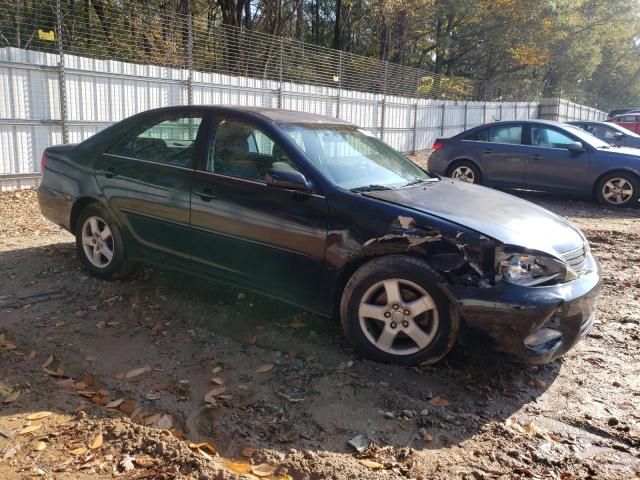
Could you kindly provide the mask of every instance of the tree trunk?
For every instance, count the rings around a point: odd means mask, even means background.
[[[296,8],[296,21],[295,38],[301,41],[305,40],[304,39],[304,0],[298,0]]]
[[[342,4],[342,0],[336,0],[335,15],[335,19],[333,41],[333,49],[342,49],[341,35],[342,23],[341,25]]]

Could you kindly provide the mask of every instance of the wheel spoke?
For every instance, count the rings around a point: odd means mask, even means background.
[[[93,246],[93,237],[82,234],[82,243],[85,245]]]
[[[89,220],[90,228],[91,228],[91,232],[93,235],[97,235],[100,233],[97,220],[95,217],[91,217]]]
[[[384,316],[384,314],[387,310],[386,306],[379,306],[366,303],[361,303],[359,307],[359,314],[361,317],[368,318],[385,321],[386,319]]]
[[[421,349],[427,346],[432,340],[434,334],[428,334],[423,331],[418,325],[413,322],[412,321],[412,325],[408,328],[404,330],[404,333]]]
[[[105,241],[109,239],[112,235],[111,231],[107,225],[105,225],[103,230],[100,232],[100,236],[103,241]]]
[[[435,310],[436,306],[431,297],[423,296],[418,299],[412,302],[406,304],[403,306],[410,311],[410,315],[412,319],[414,319],[421,314],[427,311]]]
[[[607,191],[605,191],[604,195],[607,199],[611,198],[616,194],[613,191],[609,190]]]
[[[110,262],[113,257],[113,252],[107,245],[103,245],[100,251],[101,251],[102,255]]]
[[[376,342],[376,346],[382,350],[387,351],[391,349],[397,334],[396,331],[387,326],[381,332]]]
[[[99,266],[103,263],[101,258],[102,254],[99,248],[94,248],[92,256],[94,261],[95,266]]]
[[[387,300],[387,304],[392,305],[396,304],[399,305],[403,302],[400,290],[400,283],[396,280],[386,280],[383,282]]]

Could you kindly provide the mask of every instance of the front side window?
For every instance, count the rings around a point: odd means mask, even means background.
[[[298,170],[294,162],[290,160],[280,146],[258,128],[244,122],[232,120],[223,120],[216,127],[207,155],[206,171],[222,175],[256,181],[264,181],[266,175],[270,169],[287,170]]]
[[[200,114],[172,113],[150,119],[138,125],[119,142],[106,152],[110,154],[188,168],[191,168],[195,142],[202,119]]]
[[[575,143],[575,140],[564,134],[551,128],[545,127],[532,126],[531,129],[532,145],[534,146],[552,148],[565,148],[569,145]]]
[[[280,128],[304,151],[308,158],[324,175],[331,182],[345,189],[388,188],[402,187],[414,182],[430,180],[431,177],[409,160],[379,140],[370,132],[348,125],[280,124]]]
[[[617,131],[611,128],[602,126],[596,126],[595,129],[595,135],[599,138],[604,140],[608,140],[612,141],[616,139],[616,135]]]
[[[475,141],[488,142],[489,140],[489,130],[491,129],[486,128],[485,129],[481,129],[474,132],[468,135],[464,138],[464,140]]]
[[[520,145],[522,142],[522,131],[523,127],[520,125],[503,125],[499,126],[495,126],[490,128],[490,137],[489,141],[493,143],[510,144]]]

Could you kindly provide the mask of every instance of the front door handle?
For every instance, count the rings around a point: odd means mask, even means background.
[[[203,201],[207,202],[214,198],[216,198],[216,195],[212,189],[208,187],[203,187],[202,190],[196,193]]]
[[[542,155],[538,154],[536,154],[532,156],[534,160],[535,159],[538,160],[542,158]]]
[[[484,148],[483,153],[487,154],[491,154],[492,153],[492,149],[485,149]]]

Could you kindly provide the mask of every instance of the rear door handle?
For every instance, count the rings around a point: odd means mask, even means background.
[[[200,191],[196,193],[203,201],[207,202],[214,198],[216,198],[216,195],[212,189],[208,187],[204,187]]]
[[[537,160],[542,158],[542,155],[538,154],[536,154],[532,156],[534,160],[535,159]]]
[[[491,154],[492,153],[492,149],[485,149],[484,148],[483,153],[487,154]]]

